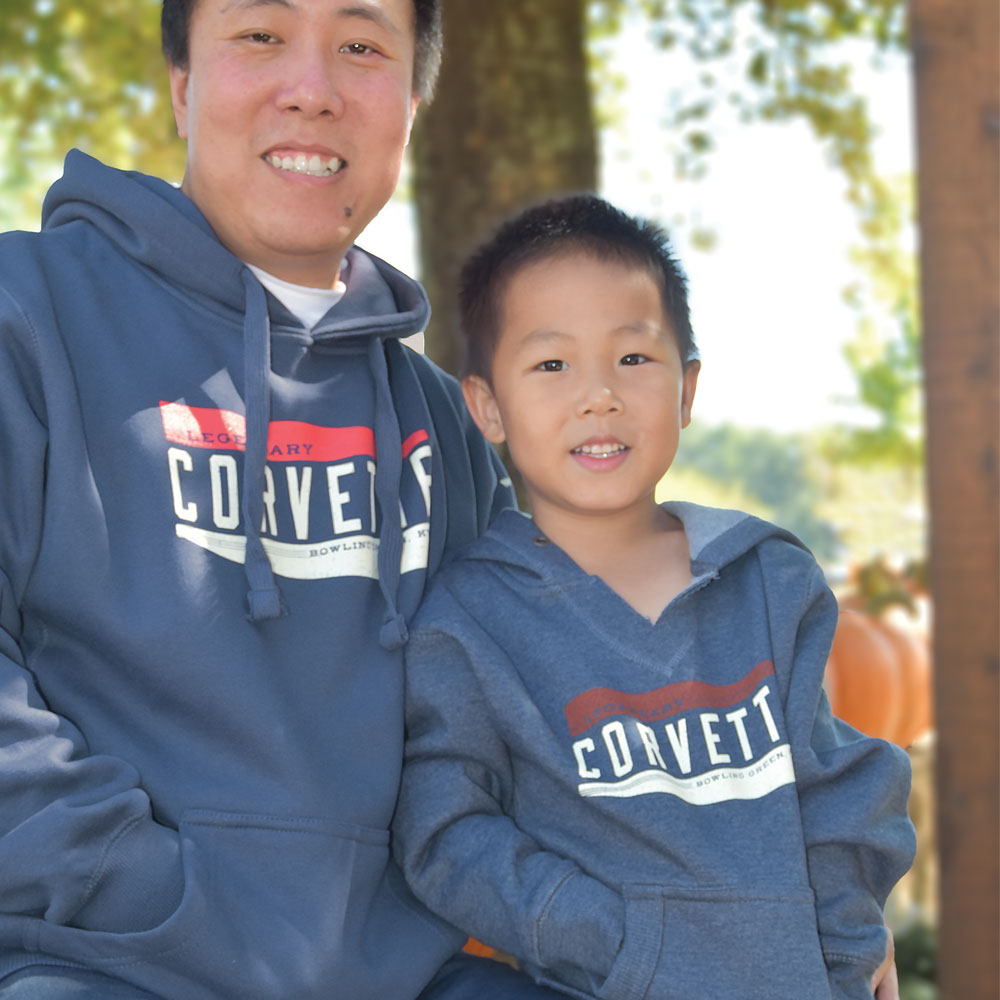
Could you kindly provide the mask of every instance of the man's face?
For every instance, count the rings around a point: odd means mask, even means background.
[[[332,286],[342,255],[394,192],[418,99],[413,96],[414,16],[412,0],[199,0],[190,19],[188,69],[170,68],[171,94],[179,135],[188,141],[187,168],[182,188],[205,215],[223,244],[237,256],[287,281],[319,287]]]

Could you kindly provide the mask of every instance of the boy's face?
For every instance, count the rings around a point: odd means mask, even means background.
[[[330,287],[344,252],[393,193],[418,100],[413,96],[414,0],[199,0],[190,20],[188,69],[170,66],[171,95],[179,133],[188,143],[187,169],[182,187],[210,222],[223,244],[239,257],[293,283]]]
[[[512,277],[502,303],[501,328],[493,363],[492,388],[484,379],[471,375],[462,386],[475,422],[492,443],[506,441],[530,495],[533,516],[542,529],[555,518],[605,516],[653,510],[655,487],[674,459],[681,429],[689,424],[699,365],[693,361],[685,368],[666,320],[657,283],[643,267],[599,260],[585,253],[573,252],[530,263]]]

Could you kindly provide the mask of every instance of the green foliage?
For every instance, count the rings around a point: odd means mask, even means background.
[[[588,7],[592,32],[597,37],[608,37],[620,29],[625,16],[638,13],[649,19],[652,38],[666,50],[682,51],[704,66],[697,87],[673,94],[663,126],[671,133],[683,137],[675,155],[675,167],[680,177],[698,177],[705,173],[713,147],[712,137],[718,116],[730,108],[744,121],[805,120],[847,178],[849,199],[860,209],[870,199],[867,192],[874,180],[871,146],[875,130],[864,98],[854,87],[851,57],[866,52],[875,60],[882,54],[906,50],[906,0],[592,0]]]
[[[895,959],[899,976],[901,1000],[937,1000],[939,993],[936,986],[938,975],[938,943],[936,930],[925,922],[917,922],[895,935]]]
[[[870,561],[888,552],[894,560],[917,562],[924,557],[925,527],[921,477],[891,462],[859,464],[831,458],[822,433],[785,434],[726,425],[702,425],[696,421],[682,433],[678,456],[657,490],[657,500],[675,499],[740,509],[772,521],[792,531],[831,569]]]
[[[860,278],[845,290],[845,299],[860,313],[857,334],[845,347],[845,356],[858,381],[858,401],[875,417],[874,426],[840,431],[833,439],[833,454],[840,459],[865,463],[888,462],[910,470],[919,470],[923,460],[922,362],[916,252],[904,239],[912,223],[913,199],[912,178],[907,177],[891,182],[879,180],[871,186],[863,217],[865,243],[852,249],[852,257]]]
[[[823,486],[813,466],[814,450],[807,438],[799,435],[785,435],[770,431],[741,429],[732,425],[702,426],[696,422],[683,432],[677,457],[662,486],[663,498],[682,499],[722,506],[733,506],[772,520],[796,534],[822,560],[833,559],[839,552],[838,538],[832,525],[816,513],[823,496]],[[681,477],[692,471],[715,485],[710,493],[700,488],[695,496],[684,490],[685,481]]]
[[[31,205],[30,214],[35,217],[41,192],[50,180],[67,149],[75,146],[124,168],[136,167],[179,179],[183,163],[183,146],[176,140],[159,40],[159,0],[78,0],[72,4],[56,0],[4,0],[4,31],[0,36],[0,141],[7,152],[0,191],[6,210],[5,223],[21,222],[12,205]]]
[[[915,562],[925,557],[926,535],[926,513],[922,488],[922,477],[889,462],[861,464],[832,457],[818,441],[815,446],[816,479],[822,484],[822,497],[816,508],[816,516],[832,525],[843,550],[844,561],[856,565],[884,555],[894,560]]]

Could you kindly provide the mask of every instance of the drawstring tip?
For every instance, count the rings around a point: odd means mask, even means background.
[[[248,591],[247,596],[249,611],[248,619],[252,622],[276,619],[283,616],[285,611],[280,598],[280,594],[276,587],[269,589],[257,589]]]
[[[380,630],[379,637],[380,644],[385,650],[392,651],[398,649],[405,645],[408,639],[408,631],[403,616],[397,614],[384,622]]]

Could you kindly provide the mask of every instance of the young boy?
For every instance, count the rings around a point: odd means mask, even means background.
[[[872,997],[871,978],[887,951],[881,906],[912,860],[915,836],[907,815],[908,761],[901,749],[864,736],[832,717],[821,684],[838,608],[813,558],[791,535],[750,515],[653,499],[690,417],[699,369],[689,320],[685,279],[663,234],[588,195],[531,209],[508,224],[467,263],[460,296],[471,368],[462,386],[471,415],[490,442],[506,441],[530,496],[531,518],[509,510],[438,575],[410,633],[407,670],[407,757],[394,844],[416,895],[463,931],[514,956],[535,979],[579,998],[858,1000]]]

